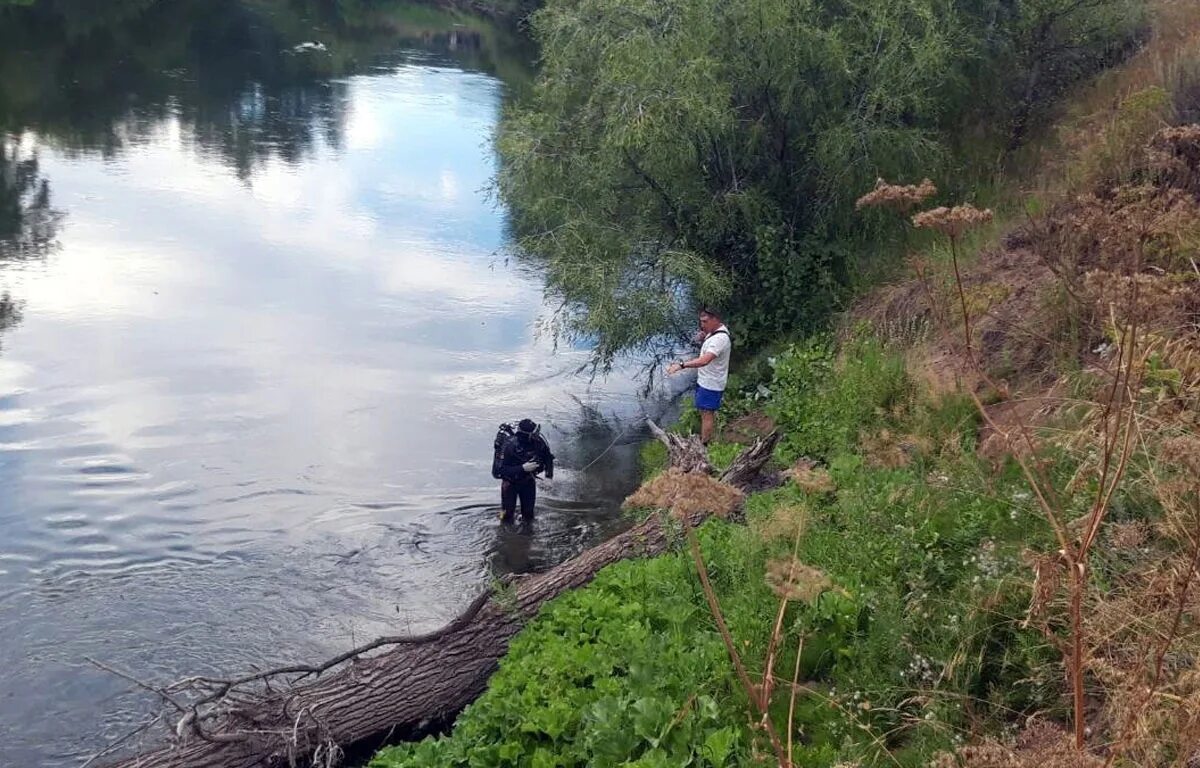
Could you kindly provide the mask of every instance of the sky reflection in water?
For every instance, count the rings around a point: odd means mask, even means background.
[[[543,568],[622,525],[615,507],[635,477],[637,428],[641,408],[632,382],[620,376],[592,384],[572,374],[584,356],[535,337],[532,323],[543,310],[539,275],[504,259],[505,220],[482,192],[494,168],[488,141],[505,90],[493,76],[419,60],[327,82],[344,109],[331,133],[292,157],[259,146],[252,166],[232,164],[221,146],[177,110],[140,123],[120,152],[86,151],[55,134],[28,128],[5,139],[10,157],[35,158],[56,214],[55,245],[38,257],[0,262],[0,295],[11,305],[0,347],[0,637],[0,764],[67,765],[138,721],[153,703],[83,660],[90,655],[155,680],[325,655],[378,633],[435,627],[471,598],[490,570]],[[565,469],[543,492],[542,514],[532,537],[498,529],[488,452],[497,422],[528,415],[543,421]],[[612,444],[616,446],[584,474],[576,472]],[[229,108],[255,110],[253,92]],[[301,108],[292,119],[316,119]]]

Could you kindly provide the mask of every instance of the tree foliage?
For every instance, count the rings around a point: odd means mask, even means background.
[[[552,327],[559,337],[593,345],[596,363],[607,364],[624,352],[647,352],[672,341],[691,320],[689,307],[698,301],[723,303],[736,319],[741,340],[752,342],[819,325],[839,304],[858,256],[889,232],[883,223],[865,225],[851,213],[853,200],[879,176],[904,179],[947,172],[956,167],[955,137],[967,123],[996,126],[1003,147],[1018,120],[1026,121],[1036,103],[1095,66],[1136,28],[1135,0],[552,0],[532,17],[532,28],[543,49],[543,70],[533,95],[506,115],[497,138],[502,160],[497,191],[513,206],[523,249],[545,269],[558,308]]]

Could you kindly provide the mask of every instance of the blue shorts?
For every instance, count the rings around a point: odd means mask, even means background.
[[[711,390],[697,385],[694,402],[696,409],[706,411],[714,411],[718,410],[721,404],[723,396],[723,391]]]

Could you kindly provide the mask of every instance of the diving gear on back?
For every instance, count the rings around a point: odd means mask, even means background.
[[[502,423],[499,427],[494,440],[494,449],[492,469],[492,475],[494,479],[501,479],[501,462],[503,449],[508,439],[515,435],[517,428],[517,423]]]

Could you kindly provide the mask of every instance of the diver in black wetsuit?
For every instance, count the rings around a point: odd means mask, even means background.
[[[533,520],[536,495],[536,476],[543,472],[547,479],[553,479],[554,457],[546,441],[540,433],[540,427],[530,419],[522,419],[514,433],[505,440],[499,454],[498,467],[494,467],[493,474],[501,480],[502,522],[513,522],[518,498],[520,502],[522,520]]]

